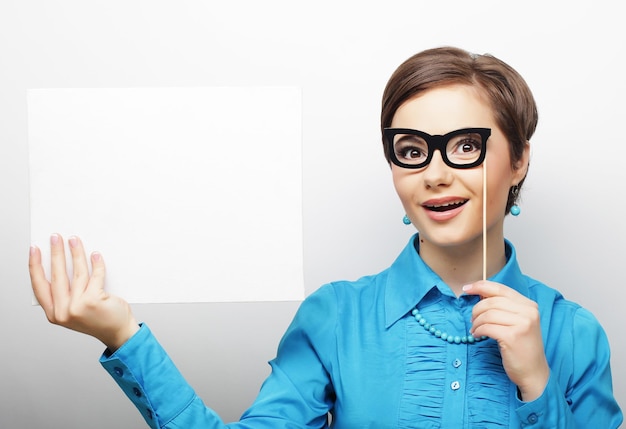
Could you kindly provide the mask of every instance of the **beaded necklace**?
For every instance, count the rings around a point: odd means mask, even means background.
[[[426,321],[426,319],[422,316],[417,307],[411,311],[411,313],[419,324],[428,332],[446,342],[452,344],[472,344],[480,342],[489,338],[485,336],[475,337],[473,335],[469,334],[465,336],[456,336],[450,335],[438,329],[433,325]]]

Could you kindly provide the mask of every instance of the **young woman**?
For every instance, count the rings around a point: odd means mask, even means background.
[[[607,338],[600,324],[587,310],[563,298],[557,291],[521,273],[514,248],[503,236],[504,215],[517,209],[515,202],[528,169],[529,143],[538,119],[534,99],[522,77],[508,65],[490,55],[473,55],[455,48],[439,48],[421,52],[402,63],[389,80],[383,96],[381,126],[385,151],[396,189],[406,212],[405,223],[413,223],[418,230],[392,265],[383,272],[354,281],[326,284],[304,301],[280,343],[271,371],[257,398],[238,423],[227,425],[195,395],[145,324],[138,326],[127,303],[103,291],[104,263],[98,252],[91,255],[92,273],[79,238],[68,239],[74,268],[73,280],[67,278],[63,238],[52,235],[52,281],[45,279],[39,249],[31,248],[30,271],[34,291],[49,321],[96,337],[108,346],[100,361],[153,428],[346,428],[618,428],[623,416],[613,396]]]

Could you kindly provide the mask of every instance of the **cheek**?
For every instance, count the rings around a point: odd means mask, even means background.
[[[398,195],[401,199],[405,198],[408,191],[411,187],[410,183],[411,181],[407,174],[402,170],[395,166],[392,166],[392,177],[393,185]]]
[[[504,212],[506,205],[510,186],[509,185],[511,178],[511,171],[503,171],[498,174],[490,175],[489,178],[487,192],[488,192],[487,199],[489,205],[498,210]]]
[[[457,193],[454,191],[460,190],[461,194],[463,195],[467,194],[467,196],[475,200],[482,201],[483,191],[483,171],[481,167],[476,169],[462,170],[458,170],[455,174],[454,184],[452,193]],[[488,182],[488,192],[491,184]],[[488,199],[489,197],[489,191],[488,193]]]

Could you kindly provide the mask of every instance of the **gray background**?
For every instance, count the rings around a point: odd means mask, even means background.
[[[533,154],[520,217],[507,220],[507,236],[516,244],[523,269],[595,312],[611,339],[615,391],[622,408],[626,403],[626,346],[623,340],[623,249],[626,232],[622,219],[625,147],[626,87],[623,77],[625,35],[618,2],[524,2],[513,6],[497,1],[474,2],[392,1],[371,5],[355,1],[284,2],[243,0],[235,2],[184,1],[85,1],[2,0],[0,7],[0,213],[1,356],[0,375],[0,428],[144,428],[143,420],[96,361],[103,348],[96,340],[48,324],[39,307],[31,307],[27,262],[29,230],[26,94],[28,88],[69,87],[139,87],[241,85],[295,85],[303,88],[303,168],[305,281],[307,294],[329,280],[352,279],[386,268],[405,244],[414,230],[401,224],[403,211],[395,195],[379,141],[378,120],[381,92],[392,70],[412,53],[431,47],[450,43],[478,53],[491,52],[519,70],[534,91],[540,108],[540,126],[533,140]],[[134,305],[136,317],[148,323],[201,397],[227,420],[234,420],[250,404],[268,372],[268,362],[299,303],[263,303]],[[127,243],[140,252],[142,243]]]

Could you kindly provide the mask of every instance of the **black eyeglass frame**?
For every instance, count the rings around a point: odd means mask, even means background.
[[[460,169],[467,169],[475,167],[483,163],[486,155],[487,147],[487,141],[491,133],[491,128],[465,128],[452,131],[443,135],[433,135],[417,130],[405,128],[384,128],[383,132],[385,137],[388,156],[391,161],[396,165],[403,168],[416,169],[425,167],[429,164],[434,154],[435,150],[439,150],[445,164],[453,168]],[[455,164],[447,158],[446,147],[450,139],[454,136],[471,133],[479,134],[482,139],[482,147],[478,159],[468,164]],[[393,146],[394,137],[398,134],[409,134],[418,136],[424,139],[428,147],[428,154],[426,160],[419,164],[405,164],[398,159]]]

